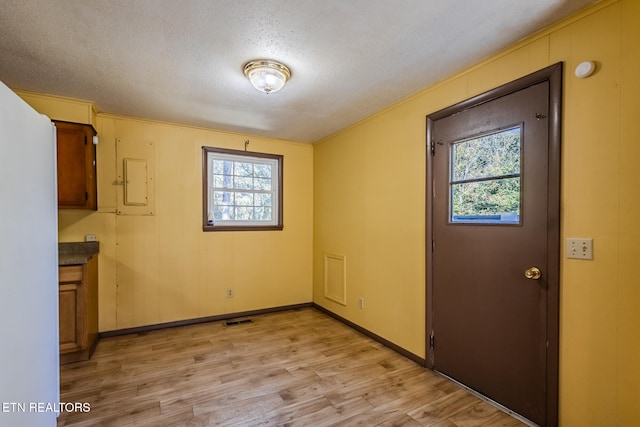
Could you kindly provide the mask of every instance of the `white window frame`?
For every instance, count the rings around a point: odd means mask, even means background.
[[[261,230],[283,230],[282,190],[283,160],[282,155],[226,149],[204,146],[203,151],[203,231],[238,231]],[[214,192],[223,190],[229,192],[261,194],[271,194],[272,200],[272,217],[270,221],[260,220],[241,220],[231,219],[223,220],[214,218]],[[248,189],[237,187],[234,180],[231,187],[214,188],[213,160],[221,160],[245,163],[266,164],[271,165],[271,190]]]

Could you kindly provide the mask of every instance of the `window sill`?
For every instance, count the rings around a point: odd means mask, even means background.
[[[250,226],[244,226],[232,225],[226,226],[220,225],[216,226],[207,225],[203,226],[203,232],[211,232],[234,231],[279,231],[283,230],[283,225],[276,225],[260,226],[256,225]]]

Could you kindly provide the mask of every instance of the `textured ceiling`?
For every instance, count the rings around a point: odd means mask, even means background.
[[[247,133],[311,143],[344,128],[456,72],[592,3],[596,0],[163,0],[0,0],[0,80],[12,88],[95,101],[98,111],[109,113]],[[268,95],[255,90],[241,72],[245,62],[261,58],[275,59],[288,65],[293,76],[282,91]]]

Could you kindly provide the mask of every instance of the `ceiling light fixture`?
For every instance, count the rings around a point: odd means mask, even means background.
[[[244,65],[244,73],[254,87],[259,90],[268,94],[279,91],[285,84],[287,80],[291,77],[291,73],[288,67],[276,61],[261,59],[263,60],[253,60]]]

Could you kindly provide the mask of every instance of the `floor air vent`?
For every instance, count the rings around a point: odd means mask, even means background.
[[[250,319],[245,319],[241,320],[234,320],[226,321],[224,322],[224,326],[234,326],[243,324],[252,323],[252,320]]]

